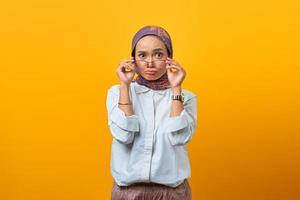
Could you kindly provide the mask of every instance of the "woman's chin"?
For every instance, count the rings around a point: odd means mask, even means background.
[[[143,78],[147,80],[152,81],[156,80],[160,78],[164,75],[164,73],[160,73],[156,72],[157,73],[142,73],[140,74]]]
[[[160,78],[161,77],[156,76],[158,75],[153,75],[145,74],[144,77],[145,79],[150,80],[156,80]]]

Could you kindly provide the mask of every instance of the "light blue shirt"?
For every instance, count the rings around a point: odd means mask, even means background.
[[[170,117],[172,100],[171,98],[172,92],[171,88],[163,90],[154,90],[132,81],[129,92],[132,103],[134,115],[128,116],[118,107],[120,85],[113,85],[108,90],[106,104],[108,115],[108,124],[112,137],[111,159],[110,164],[111,175],[119,186],[126,186],[138,182],[151,182],[163,184],[171,187],[175,187],[191,176],[190,164],[186,144],[192,139],[196,126],[197,111],[196,104],[196,95],[188,90],[182,89],[185,97],[183,105],[185,106],[180,115],[174,117]]]

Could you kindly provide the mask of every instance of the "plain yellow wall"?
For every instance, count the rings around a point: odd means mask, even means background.
[[[293,200],[300,199],[300,151],[299,147],[300,135],[299,39],[300,29],[299,1],[258,0],[246,1],[235,0],[187,1],[97,1],[93,0],[77,1],[45,0],[41,1],[33,0],[24,1],[14,0],[0,2],[0,173],[0,200],[89,200],[110,199],[112,180],[109,169],[111,138],[107,125],[107,116],[105,104],[107,88],[119,82],[114,71],[120,60],[129,57],[131,40],[135,32],[144,25],[160,25],[167,29],[171,35],[174,47],[174,58],[186,69],[187,74],[183,87],[196,93],[198,97],[198,121],[196,133],[188,147],[192,170],[191,186],[194,200]]]

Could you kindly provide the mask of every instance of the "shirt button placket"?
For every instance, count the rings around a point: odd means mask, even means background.
[[[154,105],[153,96],[153,92],[152,90],[149,94],[149,104],[148,102],[149,108],[147,108],[147,129],[145,137],[144,152],[144,166],[142,169],[142,179],[146,181],[150,181],[150,171],[152,155],[153,142],[154,126]]]

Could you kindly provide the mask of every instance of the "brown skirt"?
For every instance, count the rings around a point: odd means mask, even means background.
[[[112,200],[190,200],[192,199],[191,188],[189,184],[187,179],[185,179],[184,182],[179,185],[175,188],[169,187],[168,186],[155,183],[135,183],[131,185],[127,186],[118,186],[115,181],[112,188],[111,199]]]

